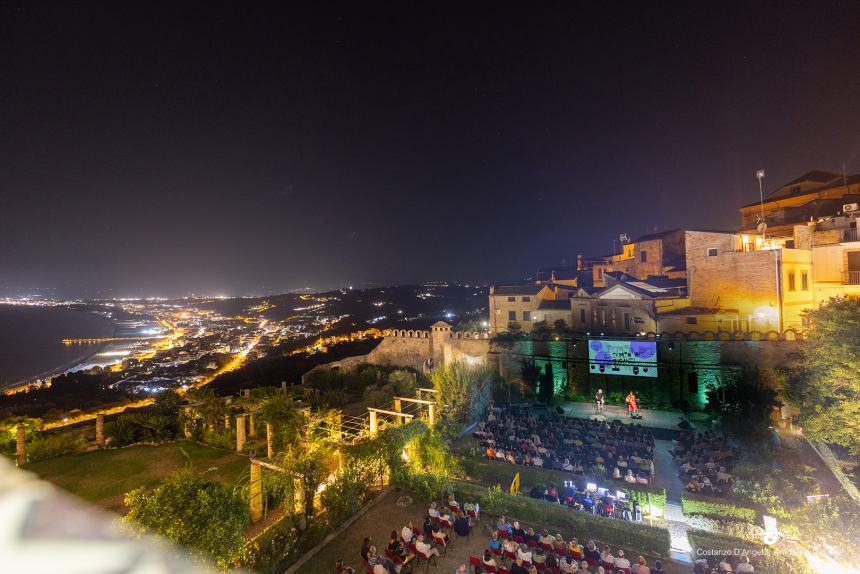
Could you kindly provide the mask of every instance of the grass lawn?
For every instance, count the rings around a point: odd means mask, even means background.
[[[249,470],[248,459],[230,451],[202,446],[192,442],[183,441],[156,446],[141,445],[118,449],[97,451],[82,454],[65,456],[26,465],[25,469],[77,496],[111,511],[125,513],[123,499],[126,492],[138,487],[154,487],[163,479],[190,462],[197,471],[211,469],[210,475],[221,482],[232,483]]]

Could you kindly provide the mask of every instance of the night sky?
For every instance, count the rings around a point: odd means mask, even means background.
[[[260,294],[300,288],[445,280],[493,282],[527,276],[540,266],[575,263],[577,253],[604,254],[622,231],[632,235],[675,228],[734,229],[739,225],[738,206],[758,200],[755,169],[766,169],[768,190],[813,169],[860,173],[860,6],[855,2],[753,2],[527,3],[397,3],[350,2],[346,9],[332,3],[188,2],[6,2],[0,3],[0,292],[41,287],[69,295]]]

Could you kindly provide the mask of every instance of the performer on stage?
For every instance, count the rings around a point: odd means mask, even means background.
[[[604,394],[602,388],[597,391],[595,398],[595,402],[598,415],[603,412],[605,400]]]
[[[628,395],[627,394],[626,401],[630,417],[633,418],[638,415],[638,406],[637,399],[632,389]]]

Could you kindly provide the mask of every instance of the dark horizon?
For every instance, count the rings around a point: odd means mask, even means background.
[[[607,254],[620,233],[638,235],[681,227],[734,230],[739,227],[738,207],[759,200],[755,170],[766,169],[765,193],[811,170],[860,173],[860,11],[853,1],[582,6],[504,7],[492,4],[409,7],[244,5],[240,3],[3,3],[0,12],[0,295],[42,288],[65,296],[230,295],[281,293],[297,289],[451,281],[483,283],[529,276],[539,267],[575,263],[577,255]]]

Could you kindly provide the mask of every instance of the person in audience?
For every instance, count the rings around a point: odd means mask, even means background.
[[[538,544],[547,544],[552,545],[555,541],[555,537],[549,534],[548,530],[544,530],[541,534],[538,539]]]
[[[449,541],[449,536],[442,530],[438,524],[434,524],[431,532],[432,540],[438,544],[446,545]]]
[[[502,549],[502,543],[499,538],[498,531],[493,531],[488,541],[488,545],[489,549],[497,551]]]
[[[506,521],[505,516],[501,515],[499,518],[496,526],[498,531],[504,531],[511,535],[512,535],[512,528],[511,524]]]
[[[754,567],[750,564],[748,556],[744,553],[740,558],[737,566],[734,572],[741,573],[754,573]]]
[[[546,556],[544,550],[539,547],[535,549],[533,556],[533,562],[536,564],[545,564],[546,560]]]
[[[562,552],[567,549],[568,543],[565,541],[560,533],[556,533],[554,543],[553,541],[554,550],[557,552],[555,553]]]
[[[392,530],[389,537],[388,544],[388,548],[394,555],[398,556],[401,560],[405,561],[408,555],[408,551],[399,539],[396,530]]]
[[[515,553],[518,549],[520,545],[511,539],[505,539],[502,543],[503,550],[507,553]]]
[[[581,559],[583,555],[583,548],[578,542],[577,538],[572,538],[568,546],[568,552],[572,555]]]
[[[528,574],[528,569],[524,567],[522,558],[517,558],[510,568],[510,574]]]
[[[438,557],[440,555],[438,549],[434,548],[429,544],[425,542],[423,535],[419,535],[415,543],[416,550],[428,558],[432,556]]]
[[[486,455],[488,459],[495,459],[496,455],[496,451],[495,450],[492,446],[488,446],[486,450]]]
[[[361,557],[365,560],[369,559],[368,558],[369,550],[372,545],[372,537],[365,537],[362,548],[360,552]]]
[[[616,480],[620,480],[622,477],[620,470],[618,466],[615,466],[612,472],[612,478]]]
[[[374,574],[386,574],[384,573],[392,574],[399,571],[399,567],[389,560],[378,554],[375,546],[371,545],[368,552],[368,556],[367,560],[371,567],[373,567]]]
[[[448,507],[452,509],[457,508],[459,508],[459,504],[457,502],[453,493],[450,493],[448,497]]]
[[[593,540],[589,540],[583,552],[585,558],[599,561],[601,557],[601,554]]]
[[[535,565],[531,565],[528,570],[529,574],[538,574],[538,571]]]
[[[521,528],[519,523],[518,521],[514,521],[512,529],[512,532],[511,532],[513,536],[519,536],[525,538],[526,534],[526,532]]]
[[[588,574],[589,572],[589,565],[587,561],[583,559],[580,563],[580,572],[584,574]]]
[[[429,508],[428,513],[431,518],[437,518],[437,519],[441,517],[440,512],[437,507],[437,505],[436,501],[432,501]]]
[[[401,537],[404,542],[408,545],[413,541],[414,535],[413,529],[413,525],[412,521],[408,521],[401,530]]]
[[[491,553],[489,549],[486,549],[483,555],[482,562],[484,566],[496,567],[496,562]]]
[[[459,512],[455,520],[453,525],[453,529],[458,535],[462,537],[466,537],[470,534],[471,526],[469,519],[463,512]]]
[[[519,548],[517,551],[517,557],[521,560],[525,562],[532,562],[533,555],[526,544],[520,544]]]
[[[720,572],[734,572],[728,555],[724,555],[718,566]]]
[[[539,537],[534,531],[532,528],[529,528],[526,533],[525,538],[526,542],[532,541],[537,542],[539,538]]]
[[[622,569],[631,567],[631,562],[625,556],[623,549],[619,549],[617,555],[614,559],[614,567]]]
[[[455,571],[455,574],[467,574],[468,571],[466,567],[465,563],[461,563],[457,568]]]
[[[562,468],[562,470],[567,472],[571,472],[575,469],[574,468],[573,464],[570,462],[569,458],[565,458],[561,468]]]
[[[422,526],[422,529],[426,537],[431,534],[434,524],[434,522],[429,515],[425,519],[425,520]]]
[[[646,559],[640,555],[637,560],[637,564],[632,568],[632,574],[650,574],[651,570],[647,565]]]
[[[666,571],[664,570],[662,561],[660,560],[656,560],[653,568],[650,569],[650,574],[665,574]]]
[[[602,563],[615,564],[615,558],[612,554],[609,546],[604,546],[600,554],[600,560]]]
[[[632,483],[636,483],[637,481],[636,476],[634,476],[632,469],[628,469],[625,476],[624,477],[625,482]]]
[[[474,502],[470,499],[464,504],[463,509],[468,516],[470,512],[474,512],[476,520],[478,520],[480,515],[480,509],[478,503]]]

